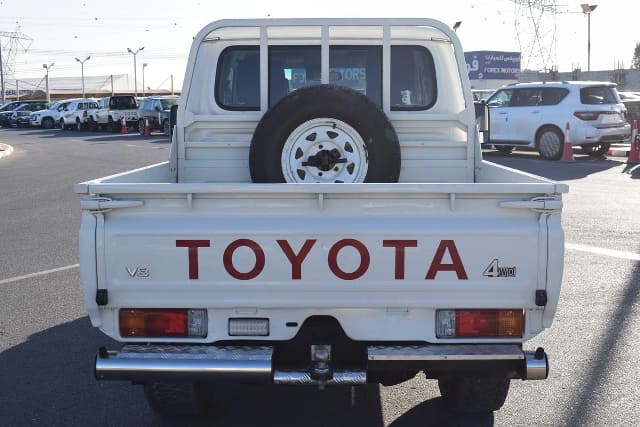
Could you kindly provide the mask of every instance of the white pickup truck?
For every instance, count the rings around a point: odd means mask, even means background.
[[[548,359],[544,349],[524,349],[522,344],[550,326],[559,300],[563,268],[564,240],[561,222],[562,197],[568,186],[483,160],[463,51],[455,33],[439,21],[424,19],[272,19],[266,20],[223,20],[209,24],[195,37],[189,59],[168,162],[75,185],[75,192],[81,195],[80,266],[86,305],[92,324],[124,345],[117,349],[99,349],[94,370],[99,380],[126,380],[143,385],[150,407],[165,414],[208,410],[215,398],[215,384],[223,381],[264,382],[288,385],[355,386],[367,383],[398,384],[421,372],[438,382],[444,400],[457,411],[486,412],[501,408],[512,379],[537,380],[548,378]]]

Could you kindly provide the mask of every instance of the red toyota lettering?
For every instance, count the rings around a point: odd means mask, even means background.
[[[255,241],[248,239],[238,239],[228,245],[224,252],[223,259],[223,263],[226,270],[231,276],[239,280],[250,280],[258,276],[262,271],[265,265],[265,255],[263,250]],[[250,271],[243,273],[236,269],[233,264],[233,255],[236,249],[243,246],[252,250],[255,256],[255,265]]]
[[[454,241],[452,240],[442,240],[437,249],[429,269],[424,279],[431,280],[435,279],[436,275],[439,271],[455,271],[459,280],[467,280],[468,278]],[[452,261],[452,264],[443,264],[442,261],[446,251],[448,251]]]
[[[291,276],[292,280],[301,280],[301,269],[302,263],[305,259],[308,254],[316,241],[315,239],[311,240],[306,240],[304,244],[300,250],[298,254],[295,254],[288,241],[284,240],[277,240],[277,242],[284,253],[290,262],[292,266],[292,274]]]
[[[353,280],[362,276],[368,270],[370,263],[370,255],[365,245],[359,241],[354,239],[342,239],[334,244],[331,248],[328,255],[328,262],[330,269],[336,277],[346,280]],[[339,252],[346,246],[350,246],[358,251],[361,259],[359,267],[354,271],[350,273],[344,271],[338,266],[337,257]]]
[[[188,247],[188,257],[189,275],[189,279],[192,280],[198,279],[199,275],[198,266],[198,247],[210,247],[210,240],[176,240],[176,247]]]
[[[395,248],[395,280],[403,280],[405,277],[405,248],[410,247],[417,247],[417,240],[383,240],[383,247],[391,247]]]

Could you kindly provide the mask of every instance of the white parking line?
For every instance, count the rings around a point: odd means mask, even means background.
[[[53,269],[38,272],[16,277],[5,279],[0,280],[0,285],[1,285],[18,281],[34,277],[45,275],[52,273],[63,271],[79,267],[79,264],[70,265]]]
[[[623,259],[633,260],[640,261],[640,254],[635,253],[631,252],[621,251],[591,246],[579,244],[566,243],[565,245],[566,249],[574,250],[618,258]]]

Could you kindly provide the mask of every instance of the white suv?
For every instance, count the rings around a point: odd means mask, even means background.
[[[567,122],[570,127],[570,140],[572,145],[581,147],[584,153],[597,157],[607,152],[611,143],[624,142],[630,138],[631,128],[626,119],[626,108],[620,99],[614,83],[604,82],[540,82],[507,85],[497,90],[488,100],[490,124],[488,139],[485,143],[493,144],[501,152],[511,152],[514,147],[529,147],[537,149],[542,158],[555,160],[560,158],[562,154]]]

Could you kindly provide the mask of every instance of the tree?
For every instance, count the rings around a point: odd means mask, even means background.
[[[631,68],[638,69],[640,68],[640,42],[638,42],[635,47],[632,61]]]

